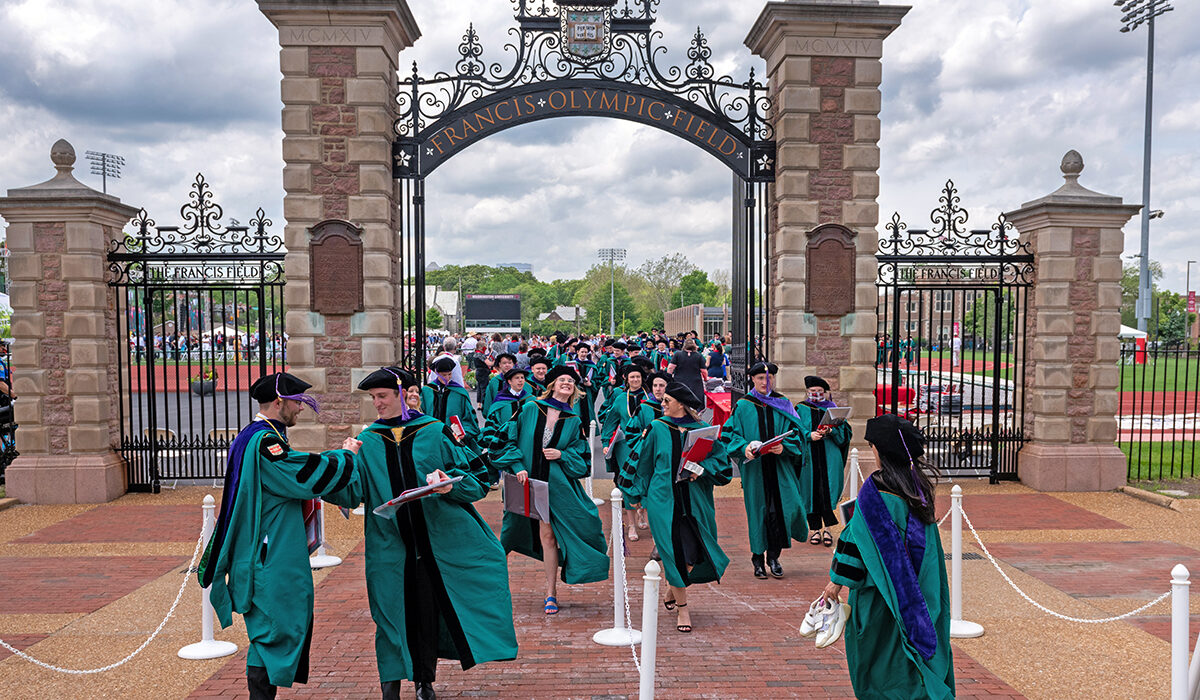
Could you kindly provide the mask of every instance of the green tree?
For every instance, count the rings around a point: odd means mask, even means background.
[[[427,330],[441,329],[444,321],[442,313],[436,307],[429,307],[425,314],[425,325]]]
[[[980,293],[965,314],[963,333],[976,339],[978,347],[982,347],[982,341],[986,338],[987,346],[991,347],[995,339],[996,305],[996,296],[992,293]],[[1013,306],[1012,291],[1004,291],[1000,312],[1001,328],[1001,340],[1007,342],[1011,340],[1014,320],[1016,316]]]
[[[712,305],[716,304],[719,291],[717,285],[709,280],[707,272],[697,269],[681,277],[679,287],[672,301],[672,308],[679,308],[685,305],[697,304]]]
[[[590,325],[603,316],[602,328],[606,333],[610,323],[610,289],[606,286],[595,290],[590,298],[583,305],[586,310]],[[623,317],[636,325],[639,318],[636,312],[634,301],[624,286],[618,284],[613,289],[613,304],[615,311],[614,315],[618,325]]]
[[[697,269],[685,256],[679,253],[674,253],[655,260],[649,260],[637,268],[637,272],[646,285],[649,296],[660,315],[672,307],[672,300],[677,297],[681,279],[691,272]]]
[[[1167,345],[1177,345],[1183,342],[1187,335],[1189,325],[1196,319],[1196,313],[1189,314],[1186,310],[1187,304],[1185,296],[1174,292],[1163,291],[1156,294],[1155,314],[1150,320],[1149,330],[1152,337]]]
[[[1136,328],[1136,302],[1138,295],[1140,268],[1139,262],[1123,265],[1123,273],[1121,283],[1122,294],[1121,303],[1121,324]],[[1149,264],[1152,292],[1157,289],[1157,284],[1163,275],[1163,269],[1161,263],[1152,260]]]

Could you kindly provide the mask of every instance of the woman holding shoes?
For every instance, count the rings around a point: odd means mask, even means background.
[[[850,616],[845,628],[845,645],[848,669],[856,698],[929,698],[940,700],[955,697],[955,688],[950,637],[949,597],[943,550],[934,515],[934,488],[919,459],[924,451],[924,436],[908,420],[889,414],[867,420],[865,437],[880,468],[863,482],[853,512],[838,540],[828,583],[821,596],[828,602],[839,601],[842,587],[849,588]]]
[[[730,462],[721,442],[714,442],[710,453],[697,463],[687,462],[682,471],[683,447],[690,431],[709,426],[696,415],[704,405],[686,385],[674,382],[665,387],[662,416],[651,421],[618,479],[618,485],[633,498],[639,499],[645,506],[668,586],[664,605],[668,611],[677,610],[677,631],[690,634],[692,628],[686,588],[692,584],[719,581],[730,561],[718,544],[713,493],[713,486],[728,484],[733,477]]]
[[[546,577],[545,614],[550,615],[558,613],[557,579],[569,584],[589,583],[607,580],[609,572],[607,546],[597,508],[579,483],[590,471],[591,459],[574,405],[582,395],[577,386],[578,375],[569,366],[558,366],[545,374],[548,389],[537,400],[526,400],[517,419],[507,421],[501,435],[493,445],[492,463],[495,468],[513,473],[523,484],[530,478],[548,482],[550,522],[546,523],[511,512],[504,513],[500,538],[506,552],[514,551],[544,562]]]

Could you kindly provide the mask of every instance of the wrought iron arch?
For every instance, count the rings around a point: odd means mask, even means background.
[[[744,381],[745,361],[766,356],[769,294],[765,265],[767,184],[774,180],[776,153],[767,86],[756,79],[753,69],[744,81],[717,74],[706,35],[698,28],[692,37],[684,65],[664,65],[667,48],[661,44],[663,33],[654,29],[657,0],[510,0],[517,16],[504,51],[515,59],[509,64],[485,61],[482,43],[473,25],[463,35],[454,69],[424,78],[414,62],[411,75],[399,81],[393,150],[393,175],[400,185],[403,290],[399,314],[405,331],[404,361],[421,368],[426,360],[418,349],[424,336],[424,178],[447,160],[480,140],[514,126],[557,117],[582,116],[617,118],[642,123],[670,132],[718,157],[733,173],[733,311],[730,325],[735,344],[730,350],[733,377]]]

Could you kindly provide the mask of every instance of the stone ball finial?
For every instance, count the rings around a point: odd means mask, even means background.
[[[1063,157],[1060,167],[1065,176],[1069,177],[1073,176],[1077,178],[1084,168],[1084,163],[1081,155],[1078,151],[1071,149]]]
[[[76,154],[72,145],[64,139],[60,139],[53,144],[50,154],[51,159],[54,164],[60,171],[72,169],[76,159]]]

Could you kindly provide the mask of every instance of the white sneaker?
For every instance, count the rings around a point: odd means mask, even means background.
[[[800,633],[802,637],[809,638],[814,637],[819,630],[823,616],[831,612],[831,605],[823,598],[819,598],[813,601],[804,617],[800,627]]]
[[[845,603],[839,603],[834,609],[832,613],[826,616],[816,638],[816,648],[824,648],[831,645],[841,638],[850,614],[850,606]]]

